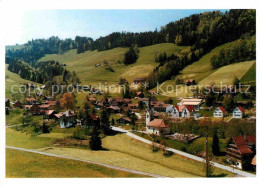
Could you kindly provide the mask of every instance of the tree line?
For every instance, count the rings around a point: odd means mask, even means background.
[[[255,35],[252,37],[248,37],[240,39],[233,44],[220,50],[218,54],[211,57],[210,61],[213,69],[216,69],[220,67],[225,66],[230,64],[239,62],[252,60],[256,59],[256,48]]]

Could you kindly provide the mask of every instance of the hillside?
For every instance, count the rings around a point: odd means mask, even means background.
[[[209,83],[218,82],[223,82],[223,84],[231,84],[235,76],[244,81],[255,81],[255,74],[254,67],[255,61],[250,61],[247,63],[238,63],[231,65],[226,66],[212,71],[212,69],[210,61],[211,57],[218,54],[220,50],[231,46],[235,44],[238,40],[234,40],[236,41],[231,42],[218,46],[202,57],[199,60],[184,68],[177,77],[184,80],[189,79],[193,79],[200,85],[204,85]],[[172,92],[164,95],[178,97],[193,96],[192,95],[185,85],[179,85],[178,89]],[[167,86],[170,85],[175,86],[175,79],[171,79],[173,80],[168,80],[163,83],[162,88],[165,92]],[[226,76],[222,74],[228,72],[229,72]],[[152,89],[156,91],[156,88]],[[249,68],[252,67],[252,69]]]
[[[147,76],[154,68],[154,67],[159,64],[154,61],[155,55],[164,52],[168,55],[175,53],[175,54],[187,47],[183,46],[178,46],[174,44],[170,43],[164,43],[145,47],[139,47],[139,57],[136,63],[131,65],[127,66],[123,64],[124,53],[129,49],[127,48],[117,48],[109,50],[103,51],[98,52],[97,50],[93,51],[87,51],[83,53],[77,54],[76,50],[71,50],[61,55],[51,54],[53,55],[46,55],[38,61],[44,61],[53,60],[58,61],[67,65],[68,70],[75,71],[78,76],[83,84],[88,83],[92,84],[100,82],[107,82],[109,83],[118,82],[119,78],[122,77],[126,78],[130,82],[132,82],[134,78]],[[107,70],[104,61],[109,62],[110,66],[113,68],[114,72]],[[98,67],[94,66],[98,63],[102,65]]]
[[[37,84],[37,83],[26,80],[21,78],[18,74],[10,72],[11,71],[7,70],[8,66],[9,65],[5,64],[5,93],[6,98],[11,98],[13,93],[12,94],[12,90],[11,88],[15,85],[15,87],[13,89],[14,91],[18,91],[18,87],[17,86],[27,83],[32,83]]]
[[[233,81],[236,76],[239,80],[240,79],[249,71],[251,67],[257,63],[254,61],[248,61],[246,62],[242,62],[229,65],[222,67],[218,69],[214,72],[199,82],[199,85],[211,85],[214,81],[214,84],[219,85],[222,83],[224,85],[228,85],[233,84]]]

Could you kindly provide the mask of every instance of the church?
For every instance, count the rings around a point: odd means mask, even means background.
[[[170,133],[170,129],[169,125],[166,124],[163,119],[154,119],[154,115],[152,110],[150,106],[150,99],[149,102],[149,106],[146,112],[146,131],[148,134],[163,135],[168,134]]]

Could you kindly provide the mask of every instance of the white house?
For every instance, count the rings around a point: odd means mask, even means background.
[[[244,109],[241,107],[236,107],[233,111],[233,118],[238,118],[239,119],[243,118],[243,117],[245,113]]]
[[[183,108],[182,107],[184,106],[175,106],[171,111],[171,113],[170,113],[173,118],[179,118],[180,116],[180,114]]]
[[[194,112],[194,108],[191,106],[186,106],[182,109],[181,113],[181,117],[186,118],[187,118],[191,117],[193,112]]]
[[[226,110],[221,106],[220,106],[216,108],[213,112],[214,117],[219,118],[223,118],[225,116],[226,112]]]
[[[170,132],[170,127],[166,124],[165,123],[163,119],[155,119],[151,121],[147,124],[147,133],[150,134],[162,135],[163,134],[169,134]]]
[[[75,113],[68,110],[62,113],[55,114],[56,118],[60,119],[59,120],[60,126],[60,128],[67,128],[71,127],[76,124],[76,115]]]

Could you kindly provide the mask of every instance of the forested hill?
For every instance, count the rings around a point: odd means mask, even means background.
[[[174,43],[181,46],[191,46],[190,53],[186,55],[192,55],[197,59],[213,48],[221,44],[238,39],[245,33],[251,35],[255,34],[256,26],[256,10],[231,10],[225,13],[221,13],[219,11],[207,12],[200,14],[195,14],[163,26],[158,30],[138,33],[124,32],[118,32],[112,33],[104,37],[94,40],[88,37],[82,37],[78,36],[74,39],[68,39],[62,40],[57,37],[52,37],[48,39],[40,39],[32,40],[20,47],[10,48],[6,49],[6,56],[12,58],[20,59],[30,64],[38,60],[46,54],[60,54],[72,49],[77,49],[77,53],[81,53],[88,50],[96,50],[101,51],[119,47],[129,47],[136,44],[139,47],[147,46],[165,42]]]

